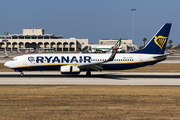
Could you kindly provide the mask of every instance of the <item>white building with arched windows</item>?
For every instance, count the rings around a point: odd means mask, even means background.
[[[64,40],[62,35],[55,36],[54,34],[44,34],[44,29],[23,29],[23,34],[9,34],[7,37],[7,42],[8,43],[3,42],[6,38],[5,36],[1,36],[0,39],[0,51],[3,52],[5,48],[6,44],[7,44],[7,51],[14,52],[32,52],[29,50],[32,50],[36,52],[45,52],[49,51],[64,52],[73,52],[80,51],[83,47],[88,45],[88,39],[77,39],[75,38],[65,39]]]

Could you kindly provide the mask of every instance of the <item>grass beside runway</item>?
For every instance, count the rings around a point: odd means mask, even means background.
[[[149,66],[139,68],[127,70],[122,70],[119,72],[167,72],[174,73],[172,72],[179,73],[180,71],[180,64],[178,63],[179,64],[173,63],[175,64],[169,63],[160,63],[156,64],[152,66],[151,65]],[[4,63],[0,63],[0,72],[12,72],[13,70],[8,68],[4,66]],[[113,72],[115,72],[114,70]]]
[[[69,119],[77,120],[84,119],[104,119],[108,120],[113,119],[180,119],[180,96],[179,94],[180,90],[180,86],[0,86],[0,119],[16,119],[20,120],[29,119],[48,119],[55,120],[60,119],[64,120]]]

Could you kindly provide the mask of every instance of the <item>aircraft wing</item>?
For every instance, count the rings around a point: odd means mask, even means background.
[[[113,59],[114,59],[117,52],[117,49],[115,49],[112,54],[109,58],[108,60],[99,62],[89,63],[78,65],[76,66],[81,69],[92,70],[99,71],[97,70],[101,70],[104,69],[100,66],[102,66],[102,63],[107,63],[105,62],[113,61]]]
[[[93,70],[98,71],[98,70],[102,70],[104,68],[101,67],[103,62],[97,62],[93,63],[89,63],[78,65],[77,67],[81,69]]]

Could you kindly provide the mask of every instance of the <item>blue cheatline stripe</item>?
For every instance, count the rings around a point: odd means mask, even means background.
[[[137,62],[128,62],[120,63],[122,62],[116,63],[103,63],[102,66],[103,70],[120,70],[131,69],[144,66],[151,65],[152,65],[158,62],[162,61],[166,59],[166,57],[160,59],[147,61],[139,62],[141,61]],[[60,71],[60,67],[66,65],[70,65],[68,64],[53,64],[49,65],[36,65],[26,66],[22,66],[14,68],[12,68],[16,71],[35,71],[56,70]],[[78,64],[73,64],[75,65],[82,64],[80,63],[76,63]],[[72,63],[71,65],[73,65]]]

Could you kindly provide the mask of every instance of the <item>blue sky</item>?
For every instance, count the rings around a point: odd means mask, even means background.
[[[136,11],[134,12],[135,18],[135,44],[139,45],[143,45],[142,38],[147,38],[148,42],[157,31],[164,23],[172,23],[172,26],[169,38],[173,41],[172,45],[177,46],[180,42],[179,38],[180,30],[180,13],[179,15],[180,7],[180,0],[8,0],[1,2],[0,13],[1,17],[0,22],[0,34],[3,35],[5,30],[12,34],[22,34],[22,29],[27,28],[41,28],[45,29],[45,33],[50,34],[61,35],[65,38],[75,37],[76,38],[88,38],[90,43],[98,43],[99,39],[121,38],[132,39],[132,24],[133,12],[130,10],[135,7]]]

